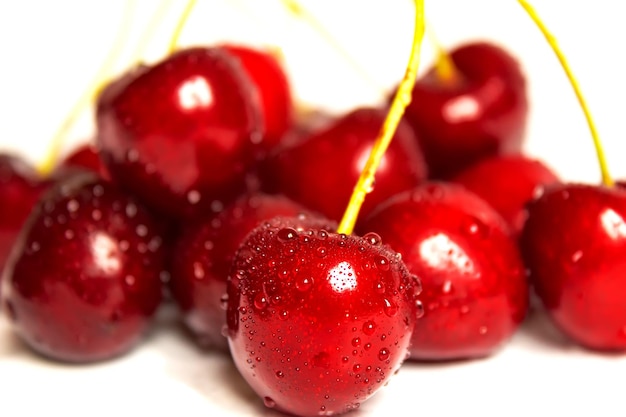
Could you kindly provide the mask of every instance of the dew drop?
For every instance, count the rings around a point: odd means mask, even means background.
[[[357,347],[361,344],[361,339],[358,337],[356,337],[352,339],[352,346]]]
[[[452,282],[449,280],[445,280],[441,287],[441,293],[443,294],[447,294],[451,293],[452,289]]]
[[[378,359],[382,361],[389,359],[390,353],[388,349],[386,348],[381,348],[378,354]]]
[[[353,371],[355,372],[359,372],[361,368],[361,365],[359,364],[355,364],[353,367]]]
[[[284,243],[292,241],[297,238],[297,232],[295,229],[288,227],[289,228],[284,228],[280,229],[277,233],[277,236],[278,240]]]
[[[373,232],[366,233],[363,237],[370,245],[375,246],[381,245],[382,241],[382,238],[377,233]]]
[[[362,330],[365,335],[371,335],[375,332],[376,326],[376,325],[373,321],[369,320],[371,321],[366,321],[363,325]]]
[[[268,303],[268,299],[267,298],[264,294],[260,293],[255,296],[254,301],[254,303],[253,301],[254,307],[258,310],[263,310],[267,307]]]
[[[385,291],[385,286],[383,282],[379,281],[378,281],[374,283],[374,291],[380,294],[383,294]]]
[[[384,311],[386,315],[390,317],[394,317],[396,315],[398,311],[398,307],[392,302],[387,299],[384,299]]]
[[[196,190],[190,190],[187,194],[187,199],[190,204],[197,204],[201,199],[201,194]]]
[[[264,400],[264,405],[269,408],[274,408],[276,405],[275,401],[270,397],[269,396],[265,396],[263,402]]]
[[[327,251],[326,247],[322,246],[321,246],[317,248],[316,253],[317,251],[317,256],[321,258],[325,257],[327,253]]]
[[[328,232],[324,230],[320,230],[318,233],[318,238],[322,240],[324,240],[328,238]]]
[[[285,376],[283,372],[279,370],[280,371],[276,371],[275,374],[277,378],[283,378]]]
[[[423,317],[425,313],[425,309],[422,302],[420,300],[416,300],[415,302],[416,312],[416,318],[419,319]]]
[[[386,256],[377,256],[375,260],[376,265],[378,269],[384,271],[388,271],[390,267],[389,260]]]
[[[296,289],[302,292],[305,292],[311,289],[313,284],[313,278],[311,277],[306,276],[304,277],[299,277],[296,281]]]
[[[287,320],[289,316],[289,314],[287,310],[281,310],[279,313],[279,319],[283,320]]]

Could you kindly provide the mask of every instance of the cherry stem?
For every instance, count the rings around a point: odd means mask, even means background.
[[[178,45],[181,33],[197,1],[195,0],[189,0],[186,5],[178,21],[171,39],[168,50],[170,54],[175,50]]]
[[[99,90],[99,86],[108,78],[123,48],[123,44],[127,38],[131,25],[133,12],[136,6],[136,0],[126,2],[126,6],[123,15],[123,20],[121,24],[112,46],[103,63],[88,88],[79,98],[52,138],[51,144],[46,156],[38,167],[40,174],[46,177],[55,167],[64,141],[68,132],[73,125],[83,109],[92,101]]]
[[[450,55],[439,41],[430,25],[426,27],[426,31],[431,43],[436,50],[437,58],[435,62],[435,69],[438,79],[443,83],[447,85],[455,85],[459,79],[459,73]]]
[[[376,171],[392,139],[396,129],[404,113],[405,108],[410,104],[412,97],[412,92],[417,76],[420,61],[421,45],[425,30],[424,15],[424,0],[415,0],[415,23],[412,49],[404,77],[397,90],[385,120],[355,187],[336,233],[350,234],[353,230],[361,207],[367,194],[373,190]]]
[[[152,15],[146,29],[142,34],[132,55],[134,64],[139,65],[142,61],[149,44],[162,22],[166,15],[167,10],[171,7],[173,0],[162,0]]]
[[[526,0],[518,0],[519,4],[523,7],[529,16],[542,33],[553,50],[566,74],[575,93],[581,108],[586,118],[588,126],[592,136],[602,176],[602,182],[607,186],[612,186],[614,182],[609,172],[607,163],[603,148],[594,122],[589,109],[576,79],[563,53],[560,49],[555,38],[550,32],[542,21],[533,7]]]
[[[359,74],[363,80],[379,93],[383,98],[386,94],[386,89],[373,79],[370,75],[353,57],[346,49],[341,46],[333,36],[315,16],[305,8],[296,0],[281,0],[283,4],[289,13],[304,21],[309,25],[351,66],[353,70]]]

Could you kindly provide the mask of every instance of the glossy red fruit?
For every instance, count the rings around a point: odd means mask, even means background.
[[[264,150],[268,151],[278,145],[293,123],[294,113],[293,99],[289,80],[281,63],[267,50],[259,49],[244,45],[227,44],[221,46],[238,59],[256,88],[259,94],[263,119],[265,123],[265,131],[264,138],[261,144]]]
[[[492,206],[508,223],[515,236],[519,236],[527,216],[525,205],[541,192],[545,187],[559,183],[559,179],[555,173],[541,161],[522,155],[498,155],[481,160],[465,169],[452,179],[452,182],[462,185],[479,196]]]
[[[231,353],[239,371],[268,407],[300,416],[333,415],[357,408],[387,382],[406,357],[412,328],[418,316],[416,296],[419,292],[419,282],[406,269],[395,253],[382,245],[378,236],[370,235],[364,238],[333,233],[322,223],[305,219],[276,218],[258,227],[248,236],[236,255],[228,287],[228,306],[227,315]]]
[[[280,149],[263,164],[261,176],[266,189],[279,192],[334,220],[340,219],[349,201],[350,197],[386,117],[386,111],[382,109],[368,108],[360,108],[346,115],[323,130]],[[376,173],[374,188],[365,201],[361,211],[363,216],[379,203],[396,193],[412,188],[426,178],[427,169],[414,135],[408,125],[401,122]]]
[[[4,269],[5,262],[28,215],[43,192],[49,187],[50,183],[42,178],[33,167],[17,155],[0,154],[0,199],[1,203],[0,208],[0,270]]]
[[[193,222],[184,226],[184,231],[175,243],[171,256],[172,262],[170,287],[173,297],[180,309],[185,323],[195,336],[201,345],[227,350],[227,341],[223,334],[223,329],[226,324],[226,317],[223,305],[227,279],[235,252],[249,232],[263,221],[278,216],[295,216],[307,212],[302,206],[283,196],[258,193],[250,193],[241,197],[212,218]]]
[[[56,169],[57,171],[67,169],[85,169],[94,172],[107,179],[110,177],[106,167],[99,156],[99,152],[94,144],[87,143],[76,148],[60,162]]]
[[[382,205],[360,225],[360,232],[377,232],[392,249],[400,253],[410,272],[417,275],[422,283],[424,293],[420,296],[424,310],[424,317],[417,321],[411,342],[411,358],[418,360],[445,360],[481,357],[492,354],[510,339],[523,320],[528,309],[529,291],[524,267],[516,244],[503,220],[488,204],[461,186],[443,183],[427,183],[409,192],[397,195]]]
[[[88,362],[106,359],[125,353],[139,341],[161,301],[162,293],[160,277],[164,256],[159,224],[146,210],[112,184],[91,174],[74,177],[50,190],[35,208],[18,239],[18,243],[7,264],[3,292],[3,303],[20,337],[38,353],[57,360],[72,362]]]
[[[221,48],[190,48],[175,53],[153,66],[137,68],[110,84],[102,93],[97,104],[97,143],[103,159],[114,181],[134,194],[154,210],[179,218],[219,209],[240,194],[245,186],[245,176],[254,159],[255,145],[262,137],[260,112],[255,91],[248,78],[234,57]]]
[[[528,206],[528,219],[521,237],[522,249],[536,293],[556,325],[576,342],[591,349],[626,351],[626,274],[626,190],[621,188],[576,184],[564,184],[550,189]]]
[[[528,103],[525,78],[516,59],[500,47],[485,42],[476,42],[463,45],[450,52],[450,56],[457,70],[458,76],[457,82],[442,81],[433,67],[415,84],[411,103],[406,110],[405,117],[417,133],[433,178],[449,178],[455,173],[484,157],[496,154],[519,153],[524,134],[528,107]]]

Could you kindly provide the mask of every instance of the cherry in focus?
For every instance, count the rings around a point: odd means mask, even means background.
[[[477,196],[458,185],[442,183],[426,183],[413,190],[397,195],[383,204],[361,223],[360,232],[374,232],[379,234],[385,243],[402,255],[402,259],[412,273],[418,275],[424,290],[420,297],[424,310],[424,317],[417,321],[412,337],[410,351],[412,360],[445,360],[483,357],[493,353],[509,340],[525,317],[529,301],[529,291],[524,266],[515,241],[511,238],[507,225],[491,207]]]
[[[443,80],[433,67],[414,86],[411,104],[407,107],[405,117],[417,133],[433,178],[447,178],[480,159],[489,155],[516,153],[520,151],[527,117],[528,103],[525,78],[516,59],[503,49],[488,43],[467,43],[449,53],[456,69],[454,79]]]
[[[300,416],[332,415],[355,409],[388,381],[406,357],[413,326],[418,316],[416,296],[419,292],[419,283],[406,269],[395,253],[382,245],[377,235],[359,236],[334,234],[326,222],[304,218],[275,218],[252,231],[244,241],[235,258],[228,286],[228,303],[227,318],[231,353],[239,371],[268,407]]]
[[[625,351],[626,347],[626,275],[626,190],[620,187],[612,187],[575,184],[563,184],[545,191],[543,195],[528,206],[528,218],[521,237],[521,245],[535,291],[555,324],[574,341],[591,349]]]
[[[337,221],[341,218],[356,183],[366,163],[386,116],[386,110],[373,108],[360,108],[344,116],[326,128],[300,140],[289,144],[275,152],[262,166],[261,176],[265,189],[282,193],[309,208]],[[394,194],[414,187],[426,178],[427,170],[422,153],[408,124],[400,123],[392,141],[381,162],[375,176],[375,188],[368,195],[361,210],[363,216],[377,204]]]
[[[223,334],[226,318],[223,306],[223,297],[226,293],[226,282],[236,250],[248,233],[263,221],[278,216],[294,216],[308,212],[302,206],[281,195],[269,195],[261,193],[247,193],[226,207],[220,213],[209,219],[195,221],[183,226],[184,231],[174,244],[171,256],[172,261],[170,286],[172,295],[179,307],[185,323],[195,336],[201,345],[227,350],[227,341]]]
[[[156,65],[138,67],[108,85],[103,91],[97,103],[97,143],[103,159],[114,181],[138,197],[153,210],[178,218],[219,210],[244,190],[246,173],[252,167],[256,147],[262,138],[262,120],[254,88],[236,59],[223,49],[198,47],[178,51]]]
[[[112,184],[90,173],[74,176],[51,189],[34,209],[19,237],[16,249],[7,262],[5,280],[3,284],[3,304],[17,332],[25,342],[42,355],[66,362],[88,362],[107,359],[125,353],[139,341],[147,328],[162,298],[161,275],[164,256],[159,223],[146,210]]]

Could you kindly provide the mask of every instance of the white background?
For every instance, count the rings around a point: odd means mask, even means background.
[[[185,416],[272,416],[245,386],[226,356],[204,354],[187,342],[167,316],[144,345],[123,359],[87,367],[59,365],[38,358],[19,343],[0,316],[0,416],[50,415],[83,416],[171,414]],[[362,406],[359,416],[406,415],[439,416],[564,415],[571,412],[605,416],[624,415],[623,391],[626,357],[585,352],[564,340],[541,315],[534,315],[505,349],[487,360],[428,366],[409,364],[376,397]],[[318,106],[338,112],[381,100],[380,90],[393,86],[403,74],[409,50],[413,20],[411,0],[302,0],[362,69],[358,72],[309,26],[285,12],[279,0],[200,0],[182,35],[181,45],[233,40],[281,47],[301,106]],[[92,2],[73,0],[0,2],[0,147],[21,153],[35,163],[43,159],[53,135],[102,63],[122,18],[124,0]],[[525,151],[548,162],[565,180],[598,182],[599,174],[589,132],[571,89],[546,42],[514,0],[430,0],[427,5],[428,19],[442,44],[451,46],[470,39],[492,39],[518,57],[528,77],[531,108]],[[607,151],[610,168],[615,177],[626,178],[625,137],[626,66],[623,55],[626,33],[620,1],[570,2],[562,0],[534,0],[540,14],[558,38],[585,93]],[[139,0],[134,16],[135,22],[116,71],[122,71],[130,62],[138,40],[158,2],[151,0]],[[163,56],[173,26],[184,2],[180,0],[170,7],[168,15],[143,58],[150,62]],[[74,129],[67,136],[64,151],[91,137],[91,108],[86,108]],[[423,59],[424,67],[432,61],[432,48],[425,42]]]

